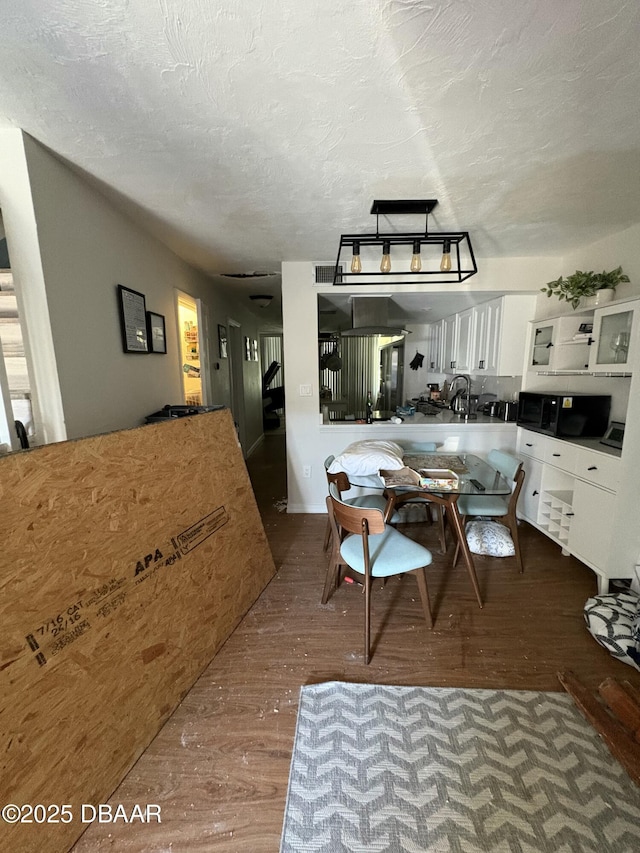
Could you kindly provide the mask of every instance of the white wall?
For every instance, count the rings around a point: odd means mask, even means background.
[[[145,416],[169,403],[181,403],[182,397],[176,302],[177,289],[203,301],[208,332],[208,352],[211,369],[208,401],[229,405],[228,362],[218,358],[217,323],[226,324],[230,315],[242,324],[242,335],[258,338],[259,320],[239,302],[230,301],[219,294],[206,276],[190,267],[121,213],[97,190],[27,135],[17,131],[5,131],[0,138],[0,166],[11,158],[12,181],[0,170],[0,206],[3,211],[14,276],[24,296],[30,341],[40,372],[35,382],[47,428],[46,441],[83,436],[140,425]],[[116,295],[118,283],[145,294],[147,309],[165,315],[168,355],[123,353]],[[262,435],[260,364],[243,361],[247,447],[254,445]],[[44,375],[42,365],[51,364],[50,375]]]
[[[282,289],[287,435],[288,512],[325,512],[326,480],[322,461],[330,454],[338,454],[349,442],[367,435],[366,427],[354,428],[342,425],[324,426],[320,424],[317,341],[318,326],[317,313],[317,294],[332,290],[330,285],[315,286],[314,281],[314,264],[310,262],[285,262],[282,266]],[[480,272],[468,282],[456,285],[446,285],[449,292],[487,291],[534,292],[548,280],[559,275],[558,259],[550,258],[489,259],[480,265]],[[466,436],[464,449],[469,451],[489,449],[497,444],[482,445],[489,440],[489,432],[473,434],[473,428],[465,426],[461,435]],[[386,438],[399,437],[407,426],[375,425],[376,436]],[[433,285],[385,286],[385,292],[401,291],[433,293],[436,289]],[[412,427],[411,440],[431,440],[422,429]],[[358,286],[357,294],[376,293],[376,286]],[[300,385],[311,385],[312,395],[308,397],[300,395]],[[311,466],[312,476],[307,479],[302,476],[304,466]]]
[[[640,224],[598,241],[587,245],[567,255],[562,259],[559,272],[554,275],[543,277],[541,287],[560,275],[567,276],[579,269],[596,271],[609,270],[622,266],[623,270],[631,279],[630,283],[624,283],[618,286],[615,293],[615,299],[623,299],[640,295]],[[561,302],[555,297],[548,297],[541,293],[538,299],[536,318],[540,319],[573,312],[571,306],[565,302]]]

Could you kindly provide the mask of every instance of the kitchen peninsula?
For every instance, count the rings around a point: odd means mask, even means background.
[[[351,443],[370,438],[391,440],[403,444],[409,444],[417,442],[432,442],[449,452],[466,452],[484,455],[494,448],[515,453],[517,431],[515,422],[507,422],[481,414],[475,419],[466,421],[448,409],[443,409],[436,416],[429,416],[418,413],[397,424],[387,420],[369,424],[352,420],[319,425],[314,450],[314,464],[309,471],[311,482],[305,479],[305,492],[313,497],[301,507],[291,503],[288,512],[324,512],[327,489],[325,471],[322,463],[329,455],[338,455]]]

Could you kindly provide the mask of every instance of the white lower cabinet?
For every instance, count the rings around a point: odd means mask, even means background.
[[[615,509],[616,494],[580,480],[575,480],[572,508],[573,512],[568,543],[570,552],[592,567],[606,567],[610,553],[611,523]]]
[[[542,476],[543,463],[535,459],[522,455],[523,465],[525,472],[525,480],[520,494],[519,503],[519,509],[522,516],[533,524],[537,524]]]
[[[616,510],[616,490],[620,474],[620,457],[592,448],[545,436],[518,428],[518,455],[523,461],[525,479],[518,508],[519,514],[557,543],[565,553],[570,553],[592,568],[598,577],[598,593],[607,592],[610,578],[626,576],[611,561],[611,539],[612,519]]]

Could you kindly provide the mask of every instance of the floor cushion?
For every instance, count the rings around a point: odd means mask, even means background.
[[[471,552],[480,555],[499,557],[514,556],[515,552],[514,544],[509,530],[506,526],[490,519],[477,519],[467,523],[466,530],[467,541]]]
[[[640,670],[640,596],[630,591],[599,595],[588,599],[584,608],[584,616],[587,628],[597,642],[609,651],[615,658]]]

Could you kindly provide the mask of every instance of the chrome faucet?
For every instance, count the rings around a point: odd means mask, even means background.
[[[465,384],[464,388],[456,392],[451,399],[450,406],[455,413],[466,419],[474,418],[477,416],[471,413],[470,398],[471,380],[469,376],[465,374],[459,374],[454,376],[451,382],[449,391],[450,395],[455,388],[457,381],[462,380]]]

